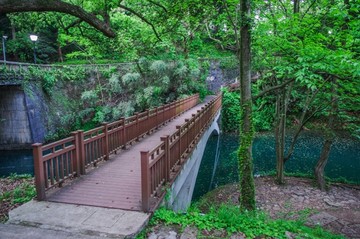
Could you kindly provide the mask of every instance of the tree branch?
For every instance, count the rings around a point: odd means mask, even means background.
[[[60,0],[0,0],[0,14],[12,13],[17,12],[57,12],[69,14],[79,18],[103,33],[106,36],[111,37],[115,37],[115,34],[112,30],[109,24],[103,21],[98,18],[93,14],[86,11],[82,8],[76,5],[64,2]]]
[[[169,11],[165,8],[167,7],[165,7],[159,3],[156,2],[151,0],[146,0],[149,2],[161,8],[162,10],[163,8],[163,11],[167,13]]]
[[[159,35],[156,30],[155,26],[148,20],[142,15],[139,13],[130,8],[125,6],[121,4],[119,4],[119,7],[123,8],[123,9],[128,11],[130,12],[141,19],[143,21],[149,25],[150,25],[154,33],[159,41],[162,41]]]
[[[224,47],[221,41],[221,40],[215,38],[211,36],[211,32],[210,31],[207,23],[205,23],[206,30],[208,34],[208,37],[212,40],[218,43],[222,49],[223,51],[224,49]]]
[[[282,84],[271,87],[264,90],[257,95],[253,97],[253,100],[255,100],[271,91],[281,88],[285,87],[288,84],[294,81],[295,81],[295,79],[291,79],[287,81],[286,81],[283,83]]]

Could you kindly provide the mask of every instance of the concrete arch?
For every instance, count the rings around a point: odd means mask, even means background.
[[[208,139],[214,133],[218,135],[220,134],[220,128],[219,130],[218,120],[220,116],[220,109],[213,121],[208,129],[204,133],[202,137],[196,146],[190,157],[184,165],[180,173],[172,185],[171,190],[171,194],[170,198],[164,203],[168,204],[166,205],[176,211],[186,211],[190,205],[199,169]]]

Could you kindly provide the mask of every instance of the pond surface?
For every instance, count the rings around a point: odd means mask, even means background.
[[[238,173],[236,151],[239,144],[239,139],[237,135],[225,134],[221,134],[220,139],[214,135],[209,138],[201,164],[194,191],[193,200],[196,200],[207,192],[221,185],[238,182]],[[360,142],[345,138],[337,138],[332,146],[329,159],[325,171],[325,175],[330,178],[335,179],[342,178],[360,184]],[[296,144],[294,154],[285,165],[285,171],[291,173],[298,173],[313,174],[313,169],[320,155],[323,143],[323,139],[321,136],[307,132],[300,137]],[[267,133],[256,136],[253,146],[254,170],[254,175],[260,175],[267,174],[276,170],[275,143],[275,138],[271,133]],[[290,146],[291,138],[287,138],[287,146]],[[218,156],[216,156],[217,152],[217,148],[219,149]]]
[[[33,170],[33,161],[32,150],[13,150],[9,151],[5,150],[0,150],[0,177],[8,176],[12,173],[23,174],[29,174],[33,175],[34,171]]]

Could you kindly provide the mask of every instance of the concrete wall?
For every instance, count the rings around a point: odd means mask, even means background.
[[[214,120],[210,126],[205,132],[203,136],[198,143],[196,147],[190,157],[184,165],[180,173],[172,185],[171,190],[171,195],[169,201],[166,202],[168,207],[169,207],[176,211],[186,211],[190,205],[199,169],[205,148],[208,140],[210,136],[214,131],[218,134],[220,133],[218,122],[220,115],[220,110]]]
[[[32,137],[28,117],[28,113],[25,100],[25,95],[23,91],[20,86],[0,86],[0,91],[0,149],[9,149],[29,147],[32,142]]]

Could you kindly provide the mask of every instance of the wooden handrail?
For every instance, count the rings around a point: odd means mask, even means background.
[[[189,154],[194,150],[195,146],[205,131],[210,125],[220,108],[222,97],[220,93],[219,95],[208,103],[194,114],[193,113],[191,119],[186,119],[184,124],[176,126],[176,130],[173,134],[161,137],[162,142],[151,150],[141,152],[141,163],[142,207],[143,211],[148,212],[150,209],[150,201],[153,196],[160,197],[166,192],[160,189],[168,182],[173,182],[188,158]]]
[[[141,113],[137,113],[133,116],[110,123],[103,123],[102,126],[95,128],[85,132],[81,130],[73,132],[71,136],[46,145],[38,144],[33,144],[34,167],[36,188],[38,197],[38,200],[44,200],[46,191],[53,187],[61,186],[64,181],[86,173],[86,168],[90,165],[96,165],[99,161],[108,159],[110,155],[139,139],[144,135],[151,132],[180,114],[196,105],[199,100],[199,95],[198,94]]]

